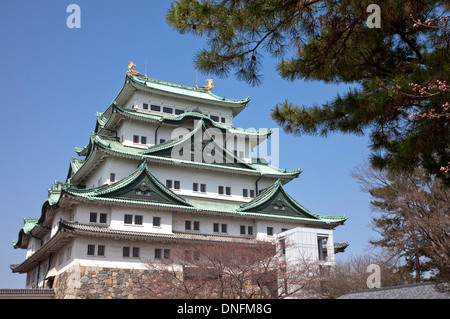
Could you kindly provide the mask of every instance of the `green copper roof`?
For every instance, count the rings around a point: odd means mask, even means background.
[[[24,235],[29,235],[33,229],[37,226],[38,222],[38,219],[28,218],[24,218],[24,224],[20,231],[19,230],[18,240],[14,240],[12,243],[13,247],[17,248],[18,247],[21,245],[23,238]]]
[[[277,215],[299,217],[321,220],[329,220],[342,221],[346,220],[345,216],[328,216],[315,214],[301,205],[290,196],[284,189],[279,179],[274,184],[264,189],[251,201],[239,207],[238,211],[245,212],[253,212],[268,213]]]
[[[227,99],[224,97],[220,97],[214,94],[211,90],[207,90],[200,87],[194,86],[185,85],[157,79],[151,78],[146,77],[142,75],[134,75],[127,73],[127,78],[136,83],[142,86],[161,91],[176,94],[182,96],[186,96],[211,101],[221,102],[231,104],[238,104],[244,106],[246,106],[250,100],[248,97],[243,99]]]
[[[135,172],[131,174],[127,177],[119,181],[112,184],[106,184],[101,186],[88,189],[78,189],[70,188],[66,183],[62,188],[64,192],[75,196],[84,197],[89,199],[102,198],[104,197],[122,199],[128,199],[134,201],[140,201],[151,202],[184,206],[192,206],[182,198],[174,193],[164,185],[151,174],[145,161],[143,161]]]
[[[269,137],[272,133],[272,129],[263,130],[243,129],[225,125],[219,122],[214,121],[208,116],[202,113],[200,110],[196,109],[177,115],[161,116],[157,116],[152,114],[129,109],[122,107],[115,101],[113,101],[109,108],[103,113],[97,113],[97,124],[94,132],[98,133],[103,129],[107,130],[111,126],[110,123],[114,121],[114,116],[118,115],[138,120],[157,123],[157,124],[178,125],[188,119],[204,120],[206,122],[211,126],[222,130],[231,134],[240,134],[252,136],[253,135]]]
[[[70,166],[73,171],[71,178],[79,172],[83,167],[88,164],[94,153],[99,149],[111,154],[112,156],[121,155],[139,160],[145,159],[151,162],[156,162],[170,164],[177,164],[190,166],[224,170],[250,174],[261,176],[261,175],[286,179],[291,179],[296,177],[301,173],[301,169],[291,170],[289,171],[281,169],[275,167],[259,161],[255,163],[248,163],[244,162],[224,148],[223,151],[231,157],[226,157],[224,163],[207,163],[203,161],[196,161],[178,158],[176,159],[170,157],[171,149],[176,145],[180,145],[184,142],[188,142],[188,138],[192,135],[188,134],[180,138],[172,140],[144,149],[137,148],[126,146],[120,143],[117,138],[92,134],[89,145],[84,148],[77,154],[86,156],[83,165],[79,166],[81,162]],[[229,158],[237,160],[235,164],[227,163]],[[196,129],[200,129],[202,124],[200,121]],[[77,171],[73,170],[78,167]]]
[[[176,194],[169,189],[152,175],[144,160],[135,172],[115,183],[87,189],[78,189],[70,188],[68,184],[61,184],[62,193],[89,200],[94,200],[113,203],[125,203],[137,205],[164,207],[191,211],[217,213],[237,216],[258,217],[262,217],[324,223],[341,223],[347,219],[343,216],[328,216],[315,214],[305,208],[298,203],[284,191],[279,180],[272,185],[263,190],[256,198],[245,204],[240,202],[202,198],[183,197]],[[270,206],[276,204],[281,200],[287,209],[283,210],[275,210]],[[143,193],[149,189],[149,194],[156,194],[153,198],[149,195],[147,198]],[[142,194],[137,196],[135,190],[141,190]]]

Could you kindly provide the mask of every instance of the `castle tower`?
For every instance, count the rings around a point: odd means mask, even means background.
[[[123,87],[109,107],[102,113],[98,113],[94,131],[85,147],[75,148],[77,155],[70,162],[67,178],[64,182],[55,182],[50,189],[39,218],[26,219],[13,246],[26,250],[26,259],[20,264],[10,266],[14,273],[27,273],[26,288],[53,288],[56,298],[129,298],[138,297],[132,287],[126,285],[129,279],[147,273],[146,263],[168,258],[174,245],[181,243],[242,241],[256,244],[260,240],[275,240],[280,233],[295,230],[303,234],[298,247],[313,250],[315,259],[326,258],[331,265],[334,261],[335,247],[332,230],[345,222],[345,216],[326,216],[313,213],[302,206],[283,190],[283,185],[298,177],[301,171],[280,169],[252,155],[261,143],[265,143],[271,134],[271,130],[258,131],[235,128],[232,121],[249,103],[249,98],[233,100],[216,96],[212,91],[212,79],[203,87],[182,85],[143,76],[133,69],[126,74]]]

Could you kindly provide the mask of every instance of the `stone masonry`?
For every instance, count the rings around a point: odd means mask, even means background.
[[[147,270],[108,268],[79,266],[75,265],[70,268],[56,277],[53,288],[55,292],[54,299],[134,299],[143,297],[144,286],[151,283],[151,273]]]

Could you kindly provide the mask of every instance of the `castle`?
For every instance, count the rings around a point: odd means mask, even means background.
[[[345,216],[328,216],[316,214],[302,206],[284,190],[283,185],[297,178],[302,171],[281,169],[253,156],[260,143],[267,143],[273,131],[240,129],[233,126],[233,120],[249,103],[249,99],[225,99],[212,93],[212,79],[203,87],[183,85],[155,79],[139,74],[131,63],[122,89],[108,108],[102,113],[98,113],[94,131],[85,147],[76,148],[77,157],[71,158],[66,181],[53,183],[38,218],[26,218],[13,247],[26,250],[26,259],[20,264],[10,266],[14,273],[26,273],[26,288],[35,289],[49,288],[54,290],[54,298],[137,298],[136,291],[126,283],[132,278],[146,273],[146,260],[156,261],[170,257],[171,250],[176,243],[213,242],[275,240],[282,234],[295,234],[297,250],[310,252],[311,258],[334,264],[334,252],[345,250],[345,245],[334,244],[333,229],[346,221]]]

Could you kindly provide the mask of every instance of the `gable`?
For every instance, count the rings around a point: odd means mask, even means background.
[[[171,158],[175,160],[180,160],[206,164],[234,167],[255,170],[250,166],[236,156],[224,146],[226,134],[221,130],[206,124],[203,120],[200,120],[192,131],[177,139],[171,140],[151,148],[143,154],[161,157]]]
[[[280,188],[271,196],[267,200],[256,206],[247,211],[262,213],[273,215],[288,216],[307,218],[317,218],[314,216],[312,216],[305,210],[296,203]]]
[[[144,171],[134,181],[115,191],[99,196],[100,197],[106,197],[124,199],[136,200],[143,201],[156,202],[170,204],[179,204],[181,203],[171,196],[167,195],[170,190],[163,191],[160,186],[155,184],[151,177]]]

